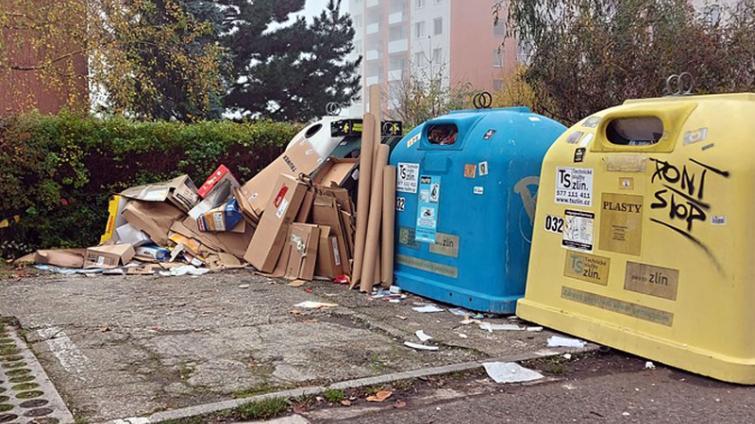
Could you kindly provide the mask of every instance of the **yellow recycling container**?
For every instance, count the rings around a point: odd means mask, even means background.
[[[731,382],[755,385],[755,191],[755,93],[633,100],[590,116],[568,130],[550,148],[543,163],[525,297],[517,303],[518,316],[558,330],[683,369]]]

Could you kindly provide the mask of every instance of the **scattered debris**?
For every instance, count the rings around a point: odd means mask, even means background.
[[[415,334],[420,341],[424,343],[425,342],[432,339],[433,337],[427,334],[422,330],[419,330],[415,332]]]
[[[406,316],[396,315],[396,317],[402,320],[407,320],[407,317]]]
[[[583,341],[578,339],[569,338],[560,336],[552,336],[548,338],[547,343],[548,347],[559,347],[580,348],[584,348],[587,343]]]
[[[467,311],[461,308],[449,308],[448,311],[449,312],[454,315],[459,316],[465,317],[469,315],[470,313]]]
[[[526,329],[515,324],[495,324],[488,322],[484,322],[479,324],[479,328],[492,333],[494,331],[523,331]]]
[[[543,375],[533,370],[521,366],[512,362],[491,362],[487,363],[482,363],[489,377],[497,383],[515,383],[532,381],[542,379]]]
[[[292,281],[287,285],[294,287],[300,287],[304,285],[308,281],[300,279],[297,279]]]
[[[531,332],[539,332],[543,331],[543,327],[541,326],[530,326],[532,327],[527,327],[526,331]]]
[[[462,333],[457,333],[457,335],[461,338],[466,339],[469,337],[466,334]]]
[[[347,399],[344,399],[340,401],[340,404],[347,407],[352,405],[352,403],[351,401]]]
[[[393,407],[397,409],[403,408],[406,407],[406,402],[402,400],[398,400],[394,403]]]
[[[651,361],[646,361],[644,368],[647,369],[654,369],[656,368],[655,364]]]
[[[445,310],[434,305],[429,304],[429,305],[414,307],[412,309],[417,312],[422,313],[430,313],[441,312]]]
[[[439,350],[439,347],[435,346],[426,345],[405,341],[404,344],[406,346],[414,349],[421,350],[435,351]]]
[[[250,284],[240,284],[238,287],[242,289],[246,289],[250,287]]]
[[[209,272],[210,270],[206,268],[198,268],[192,265],[184,265],[179,267],[173,268],[167,271],[161,271],[158,273],[162,276],[182,276],[188,274],[194,276],[198,276],[203,275]]]
[[[390,293],[393,294],[401,294],[401,292],[402,292],[400,287],[395,285],[392,285],[389,289]]]
[[[313,301],[305,301],[298,304],[294,305],[294,307],[306,309],[318,309],[337,306],[337,304],[329,303],[325,303]]]
[[[566,353],[562,355],[563,358],[567,360],[571,360],[572,356],[570,353]]]
[[[386,400],[392,396],[393,392],[389,390],[381,390],[379,391],[373,395],[367,397],[366,400],[369,402],[382,402]]]

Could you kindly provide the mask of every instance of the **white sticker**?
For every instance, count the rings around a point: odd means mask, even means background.
[[[564,224],[565,222],[563,217],[557,216],[547,215],[545,221],[544,226],[545,230],[551,232],[561,234],[564,230]]]
[[[488,163],[487,161],[483,161],[478,164],[479,171],[479,175],[482,176],[488,175],[489,170],[488,169]]]
[[[215,232],[216,231],[220,231],[218,232],[226,231],[225,225],[224,214],[223,212],[216,212],[212,214],[214,225]]]
[[[396,200],[396,210],[400,212],[402,212],[405,210],[405,206],[406,200],[404,197],[397,197]]]
[[[96,265],[100,266],[104,265],[105,261],[105,257],[103,256],[98,256],[98,258],[96,262]]]
[[[590,168],[563,168],[559,167],[556,171],[555,203],[591,207],[592,205],[593,179],[593,170]]]
[[[473,189],[473,193],[476,195],[483,195],[484,193],[484,188],[481,186],[475,186]]]
[[[276,217],[281,218],[284,214],[286,210],[289,203],[287,199],[283,198],[279,206],[276,211]]]
[[[727,217],[725,216],[712,216],[711,219],[711,223],[714,225],[726,225],[727,221]]]
[[[398,163],[397,175],[396,192],[417,193],[419,174],[419,164],[415,163]]]
[[[587,251],[593,251],[593,232],[594,214],[589,212],[566,210],[565,213],[565,223],[564,223],[562,244],[564,247]]]
[[[528,117],[529,120],[533,122],[539,122],[541,119],[539,117],[535,116],[532,116]]]
[[[579,145],[579,147],[587,147],[594,137],[594,134],[592,133],[588,133],[580,140]]]

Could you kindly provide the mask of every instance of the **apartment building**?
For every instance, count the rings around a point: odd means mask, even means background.
[[[514,70],[517,62],[517,47],[514,41],[504,43],[506,29],[503,23],[493,26],[493,10],[494,0],[350,0],[349,7],[355,26],[355,56],[362,55],[362,102],[351,107],[350,113],[361,114],[367,101],[367,87],[379,83],[388,96],[395,91],[391,88],[412,74],[442,76],[445,84],[452,86],[462,83],[470,83],[474,89],[491,91],[500,88],[505,74]],[[386,105],[391,105],[390,99],[385,99]]]

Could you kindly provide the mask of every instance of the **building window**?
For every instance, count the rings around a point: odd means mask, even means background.
[[[416,38],[421,38],[425,37],[425,21],[415,22],[415,34]]]
[[[415,0],[415,4],[417,9],[423,8],[425,6],[426,0]]]
[[[505,36],[506,34],[506,27],[503,19],[498,19],[498,20],[494,26],[494,34],[497,36]]]
[[[433,56],[433,63],[437,64],[442,62],[442,49],[440,48],[434,48],[433,51],[432,58]]]
[[[353,18],[354,27],[361,27],[362,25],[362,16],[361,14],[359,15],[354,15]]]
[[[493,49],[493,58],[492,63],[494,68],[499,68],[503,67],[503,59],[502,52],[497,48],[495,49]]]
[[[434,35],[438,35],[442,34],[443,30],[443,22],[442,17],[439,17],[434,19]]]
[[[493,82],[493,87],[494,91],[501,91],[503,88],[503,80],[499,79],[494,79]]]
[[[422,66],[424,61],[424,54],[421,52],[419,52],[414,54],[414,65],[417,66]]]

